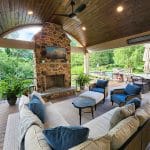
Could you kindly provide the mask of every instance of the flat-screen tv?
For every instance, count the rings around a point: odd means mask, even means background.
[[[66,49],[64,48],[62,48],[54,46],[46,46],[45,49],[44,48],[41,54],[42,56],[47,58],[48,59],[66,59]]]

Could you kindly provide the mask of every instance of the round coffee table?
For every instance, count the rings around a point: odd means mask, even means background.
[[[77,97],[72,103],[74,107],[78,108],[79,110],[80,124],[81,126],[81,117],[82,109],[87,108],[91,108],[92,118],[94,118],[93,108],[96,104],[96,101],[92,99],[83,97]]]

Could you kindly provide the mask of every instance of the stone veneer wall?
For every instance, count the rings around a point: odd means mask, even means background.
[[[71,85],[71,75],[70,56],[70,41],[64,32],[61,26],[51,23],[45,23],[43,26],[42,30],[34,37],[35,39],[35,50],[36,70],[37,86],[37,90],[40,92],[44,92],[46,87],[45,83],[46,81],[46,76],[64,74],[64,87],[70,87]],[[66,58],[65,62],[63,59],[47,59],[44,55],[43,57],[42,53],[45,48],[45,46],[58,46],[56,47],[66,48]]]

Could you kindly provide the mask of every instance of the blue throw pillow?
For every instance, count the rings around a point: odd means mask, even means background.
[[[105,88],[107,85],[108,84],[108,80],[97,80],[96,87],[101,88]]]
[[[128,84],[125,89],[125,92],[130,95],[133,95],[131,94],[135,95],[139,94],[141,90],[141,88],[140,87],[136,85]]]
[[[125,104],[129,104],[134,103],[135,107],[136,110],[139,106],[140,108],[141,102],[142,101],[138,98],[136,97],[134,98],[133,98]]]
[[[58,126],[60,127],[45,129],[43,132],[43,133],[45,136],[46,140],[53,150],[67,150],[72,147],[77,145],[87,140],[89,133],[89,129],[85,127],[77,126]]]
[[[32,112],[39,117],[39,118],[42,122],[43,124],[45,121],[45,107],[42,103],[37,96],[33,95],[31,101],[30,101],[28,105],[27,103],[27,105]]]

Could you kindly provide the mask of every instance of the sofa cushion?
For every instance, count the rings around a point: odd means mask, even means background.
[[[136,98],[133,98],[126,103],[127,104],[129,104],[134,103],[135,107],[135,109],[139,108],[141,105],[141,100],[139,98],[135,97]]]
[[[99,92],[100,93],[104,93],[104,89],[103,88],[99,88],[98,87],[90,89],[92,91]]]
[[[23,106],[24,105],[29,103],[30,102],[29,97],[28,97],[24,95],[22,95],[19,101],[19,112]]]
[[[145,110],[141,108],[138,108],[135,112],[135,116],[139,119],[140,123],[140,127],[141,126],[150,118],[148,114],[147,115],[147,111],[146,113]]]
[[[59,126],[69,126],[68,122],[66,122],[66,121],[59,112],[55,109],[54,105],[48,104],[47,106],[47,102],[45,106],[46,110],[46,116],[45,123],[44,124],[45,128],[53,128]]]
[[[32,125],[28,130],[25,136],[25,150],[52,150],[49,146],[45,139],[44,134],[43,136],[42,130],[39,126],[35,125]]]
[[[96,87],[101,88],[105,88],[108,84],[108,80],[97,80]]]
[[[107,135],[111,142],[111,149],[119,149],[129,138],[130,137],[136,132],[139,126],[139,120],[134,117],[135,116],[131,116],[121,121],[113,128],[108,132],[108,135]]]
[[[127,105],[126,105],[122,107],[121,108],[121,112],[124,116],[125,118],[130,116],[133,115],[134,111],[135,113],[135,107],[134,103],[132,103]]]
[[[131,94],[135,95],[139,94],[141,90],[141,88],[140,87],[136,85],[128,84],[125,89],[125,92],[130,95],[133,95]]]
[[[99,147],[93,142],[91,141],[93,140],[88,140],[80,144],[69,149],[70,150],[93,150],[91,149],[95,150],[99,150]]]
[[[41,102],[37,96],[33,95],[31,101],[30,101],[28,105],[27,103],[27,105],[32,112],[39,117],[39,118],[42,122],[43,124],[45,121],[45,107],[42,102]]]
[[[124,114],[121,112],[121,108],[120,108],[116,110],[112,116],[110,122],[111,125],[110,130],[112,128],[118,123],[125,118]]]
[[[126,99],[127,95],[123,94],[113,94],[111,98],[114,102],[118,104],[123,103],[127,102],[126,101]]]
[[[141,107],[143,110],[144,108],[144,110],[148,115],[150,118],[150,102],[148,102],[144,103]]]
[[[84,127],[78,126],[66,126],[68,127],[62,126],[58,126],[60,127],[45,129],[43,132],[45,136],[45,138],[49,145],[55,150],[67,150],[72,147],[81,143],[87,140],[89,132],[89,129]]]
[[[94,140],[91,139],[80,144],[68,150],[110,150],[110,140],[105,137],[100,137],[102,138],[92,139]]]
[[[83,126],[89,128],[90,130],[89,134],[89,138],[92,138],[93,139],[102,137],[107,134],[110,129],[111,126],[110,121],[112,117],[115,112],[116,111],[120,108],[118,107],[115,108],[107,112],[102,115],[97,117],[93,120],[92,120],[85,124],[83,124]]]

